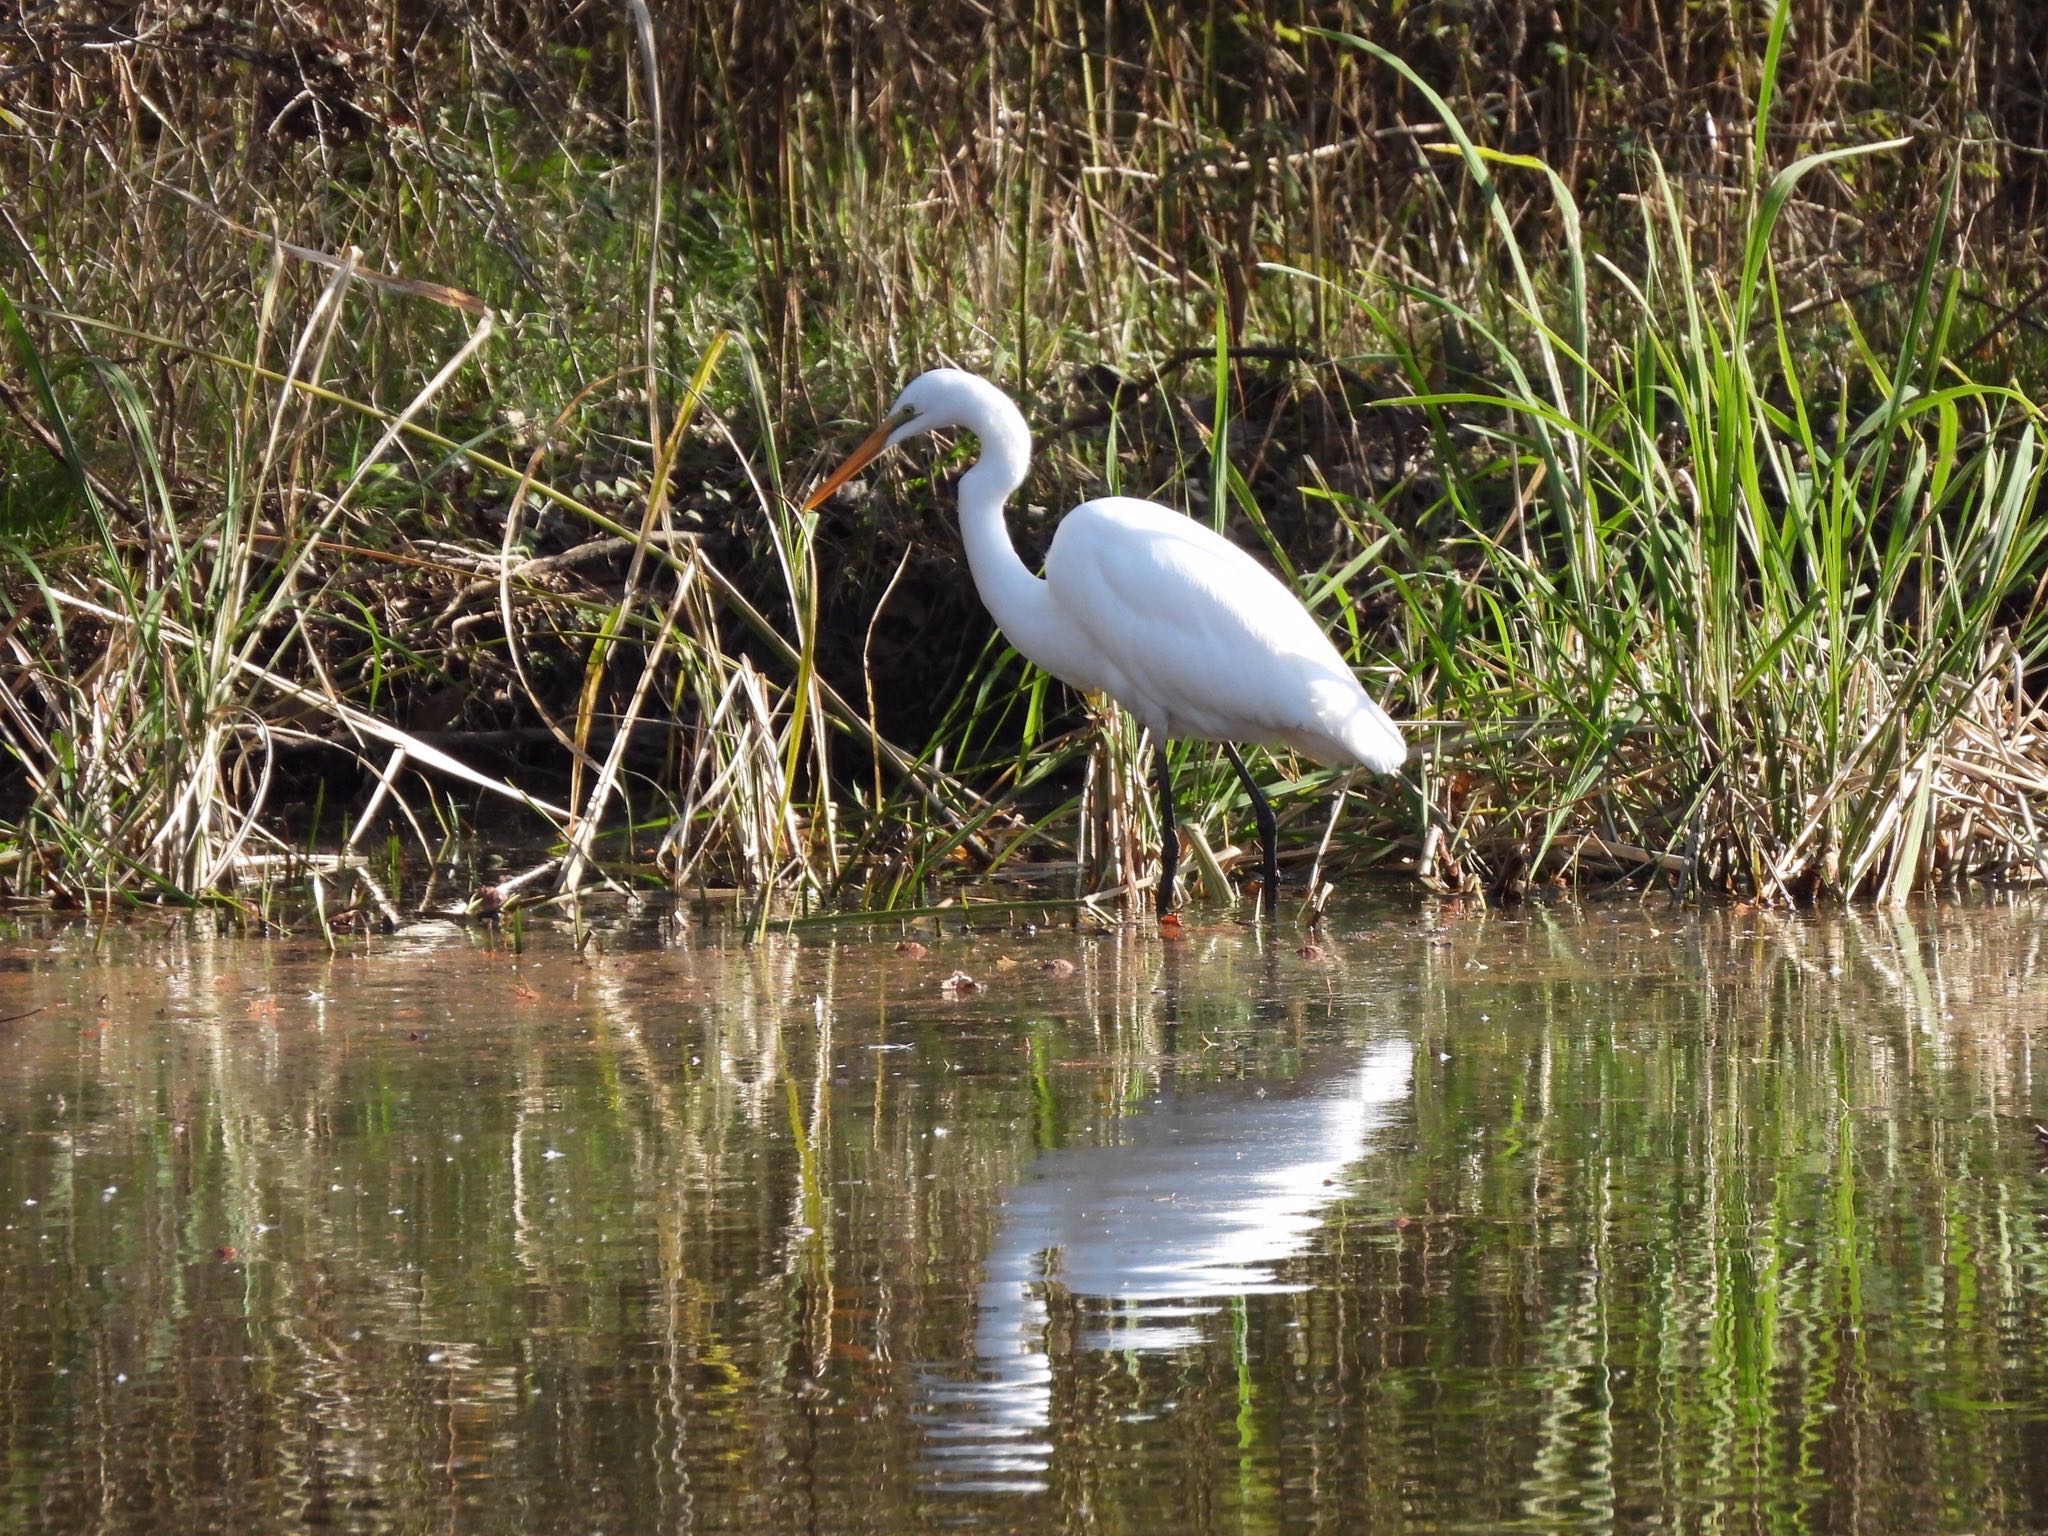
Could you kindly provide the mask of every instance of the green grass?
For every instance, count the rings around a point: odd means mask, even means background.
[[[1894,899],[1963,871],[2029,879],[2048,871],[2031,819],[2040,779],[2037,704],[2025,682],[2043,647],[2040,408],[2015,388],[1973,381],[1948,350],[1960,278],[1937,267],[1942,218],[1891,353],[1882,355],[1846,310],[1830,316],[1845,334],[1824,385],[1807,380],[1819,339],[1790,320],[1772,245],[1780,213],[1806,176],[1903,143],[1844,148],[1797,159],[1750,192],[1753,210],[1734,271],[1703,269],[1676,186],[1652,161],[1638,248],[1586,260],[1578,208],[1547,166],[1482,150],[1437,98],[1450,144],[1494,211],[1499,250],[1515,277],[1492,316],[1474,316],[1437,291],[1372,289],[1348,296],[1396,348],[1402,299],[1449,312],[1491,349],[1495,388],[1443,391],[1411,355],[1407,404],[1429,411],[1442,451],[1449,536],[1394,561],[1415,705],[1472,727],[1446,767],[1478,781],[1441,792],[1446,820],[1506,824],[1528,839],[1533,856],[1624,844],[1676,857],[1689,883],[1779,900],[1827,891]],[[1539,285],[1506,217],[1497,177],[1547,183],[1565,233],[1561,280]],[[1515,487],[1512,528],[1499,518],[1501,480]],[[1396,58],[1359,44],[1426,90]]]
[[[255,857],[303,843],[306,739],[357,759],[362,793],[325,823],[358,847],[388,815],[423,847],[464,825],[558,843],[557,891],[654,847],[678,888],[731,879],[772,904],[918,905],[958,878],[1038,865],[1079,891],[1139,888],[1154,834],[1145,749],[1127,723],[1031,673],[988,630],[959,567],[941,461],[878,474],[865,501],[804,517],[790,493],[908,374],[941,359],[977,366],[1027,397],[1043,456],[1023,501],[1055,509],[1104,488],[1178,501],[1268,557],[1315,609],[1424,748],[1403,784],[1361,783],[1271,758],[1291,860],[1318,873],[1388,864],[1450,890],[1577,874],[1788,901],[1831,893],[1890,900],[1949,881],[2038,879],[2048,779],[2034,670],[2043,647],[2040,412],[2029,392],[2026,237],[1986,243],[1984,146],[1886,138],[1886,122],[1946,123],[1973,107],[1899,82],[1896,112],[1838,116],[1827,148],[1808,130],[1850,95],[1781,8],[1742,53],[1740,98],[1721,102],[1735,172],[1701,162],[1692,138],[1622,135],[1589,160],[1560,121],[1509,116],[1430,39],[1404,50],[1254,8],[1230,36],[1146,7],[1143,67],[1087,13],[1046,7],[988,57],[986,78],[924,74],[919,100],[820,88],[769,119],[713,36],[678,64],[650,20],[534,58],[528,87],[564,111],[524,116],[455,52],[422,56],[439,107],[331,138],[266,135],[257,99],[199,91],[166,51],[92,116],[56,91],[23,121],[6,322],[4,741],[28,785],[4,832],[15,889],[139,899],[233,899]],[[1250,819],[1234,777],[1206,747],[1175,754],[1204,885],[1224,883]],[[535,726],[544,760],[511,780],[463,732]],[[244,203],[209,206],[237,181],[242,142],[283,247]],[[356,61],[349,98],[406,104],[397,84]],[[1050,523],[1020,506],[1024,543]],[[68,126],[100,153],[66,156]]]

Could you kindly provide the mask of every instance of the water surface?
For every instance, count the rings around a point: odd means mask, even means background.
[[[579,960],[570,933],[528,926],[521,955],[485,932],[436,923],[344,945],[243,939],[172,919],[93,930],[16,919],[0,948],[0,1257],[0,1528],[27,1530],[683,1530],[2030,1531],[2048,1526],[2048,1179],[2043,910],[2027,904],[1812,917],[1609,903],[1494,913],[1400,902],[1339,913],[1315,953],[1217,921],[1168,946],[1146,931],[919,928],[920,954],[869,928],[810,929],[749,946],[710,922],[616,915]]]

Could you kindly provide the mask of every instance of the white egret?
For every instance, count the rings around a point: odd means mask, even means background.
[[[1406,746],[1393,720],[1369,697],[1308,610],[1274,575],[1216,532],[1163,505],[1131,497],[1105,497],[1084,502],[1062,518],[1045,558],[1043,579],[1033,574],[1015,552],[1005,520],[1005,503],[1026,477],[1032,446],[1028,426],[1015,404],[993,384],[960,370],[941,367],[911,380],[878,427],[806,500],[812,510],[883,450],[936,430],[959,427],[979,437],[982,455],[958,482],[961,531],[975,588],[1004,636],[1025,658],[1076,689],[1106,693],[1148,729],[1156,746],[1162,840],[1156,909],[1163,923],[1171,914],[1178,855],[1167,741],[1183,738],[1221,742],[1250,796],[1262,842],[1265,913],[1274,914],[1277,900],[1276,824],[1270,806],[1233,743],[1290,747],[1328,766],[1355,764],[1390,773],[1405,761]]]

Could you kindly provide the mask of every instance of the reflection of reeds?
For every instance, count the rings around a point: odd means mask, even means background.
[[[1819,1525],[1856,1500],[1864,1515],[1938,1506],[1952,1475],[2002,1499],[2025,1485],[2015,1437],[1975,1409],[1959,1409],[1983,1465],[1965,1473],[1914,1406],[1916,1380],[1951,1404],[2011,1401],[2031,1391],[1986,1355],[1980,1292],[2009,1298],[2041,1260],[2038,1242],[2019,1258],[1999,1234],[2038,1225],[2038,1200],[2003,1131],[2031,1029],[2016,998],[1987,1008],[1985,995],[2041,987],[2032,923],[1931,914],[1808,926],[1751,914],[1703,925],[1536,921],[1493,938],[1446,924],[1426,1010],[1444,1010],[1423,1041],[1442,1069],[1418,1097],[1425,1151],[1403,1209],[1429,1202],[1391,1253],[1360,1251],[1357,1283],[1413,1289],[1385,1336],[1463,1341],[1465,1407],[1527,1450],[1512,1497],[1528,1517],[1548,1523],[1604,1511],[1630,1526],[1677,1508],[1794,1509]],[[1492,1297],[1480,1339],[1468,1332],[1474,1289]],[[1397,1458],[1404,1442],[1386,1425],[1370,1443]],[[1935,973],[1924,987],[1898,969],[1907,957]],[[1944,986],[1978,1007],[1930,1007]],[[2003,1530],[2026,1522],[1979,1512],[1974,1519]]]
[[[2037,1510],[2029,1420],[2043,1365],[2023,1344],[2048,1328],[2048,1238],[2027,1110],[2047,977],[2038,911],[1925,909],[1811,919],[1756,912],[1646,914],[1632,906],[1503,917],[1453,906],[1361,933],[1339,919],[1322,962],[1221,932],[1167,953],[1137,937],[943,939],[916,961],[830,941],[633,950],[628,931],[580,964],[565,933],[539,933],[517,969],[445,925],[332,961],[318,944],[239,945],[202,930],[111,931],[94,963],[13,975],[60,1019],[15,1027],[0,1085],[0,1269],[19,1278],[0,1305],[0,1444],[16,1454],[8,1507],[36,1528],[78,1529],[94,1509],[220,1511],[219,1523],[270,1529],[322,1501],[367,1503],[412,1526],[627,1507],[726,1528],[785,1526],[815,1498],[821,1529],[918,1523],[920,1367],[972,1358],[980,1271],[1007,1198],[1041,1150],[1115,1147],[1159,1097],[1221,1079],[1292,1081],[1307,1058],[1398,1037],[1416,1041],[1411,1100],[1331,1190],[1320,1232],[1285,1272],[1302,1294],[1251,1297],[1202,1321],[1192,1348],[1163,1355],[1091,1351],[1105,1315],[1052,1283],[1045,1294],[1052,1529],[1090,1517],[1115,1528],[1281,1498],[1290,1517],[1338,1527],[1424,1487],[1445,1523],[1755,1524],[1782,1507],[1813,1524],[1931,1525],[1965,1487],[1972,1529],[2024,1530]],[[933,980],[965,960],[993,983],[971,1002],[943,999]],[[1051,944],[1080,964],[1055,984],[1027,962]],[[73,1029],[105,993],[118,1015]]]

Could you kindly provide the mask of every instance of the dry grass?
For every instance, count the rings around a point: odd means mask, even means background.
[[[30,783],[12,822],[17,883],[193,896],[225,889],[244,854],[289,840],[278,745],[312,740],[363,763],[349,838],[395,807],[430,842],[456,784],[506,786],[486,737],[537,732],[564,888],[620,854],[601,829],[659,848],[670,876],[900,903],[946,871],[1027,853],[1135,889],[1149,832],[1140,743],[1025,675],[987,635],[917,484],[806,520],[790,510],[784,470],[931,360],[977,365],[1036,403],[1049,448],[1034,498],[1057,506],[1082,487],[1181,495],[1285,566],[1406,713],[1453,720],[1410,800],[1354,801],[1336,856],[1416,859],[1436,881],[1494,882],[1575,860],[1780,898],[2040,870],[2034,409],[2003,386],[2041,355],[2044,23],[1920,3],[1802,6],[1793,32],[1759,9],[1321,6],[916,8],[880,14],[823,0],[769,8],[271,12],[249,19],[148,5],[20,10],[0,27],[0,192],[14,323],[0,384],[8,562],[4,732]],[[1227,845],[1236,786],[1193,752],[1194,830]],[[1288,824],[1304,847],[1327,840],[1323,807],[1297,797]],[[1827,155],[1896,135],[1912,142],[1887,155]]]

